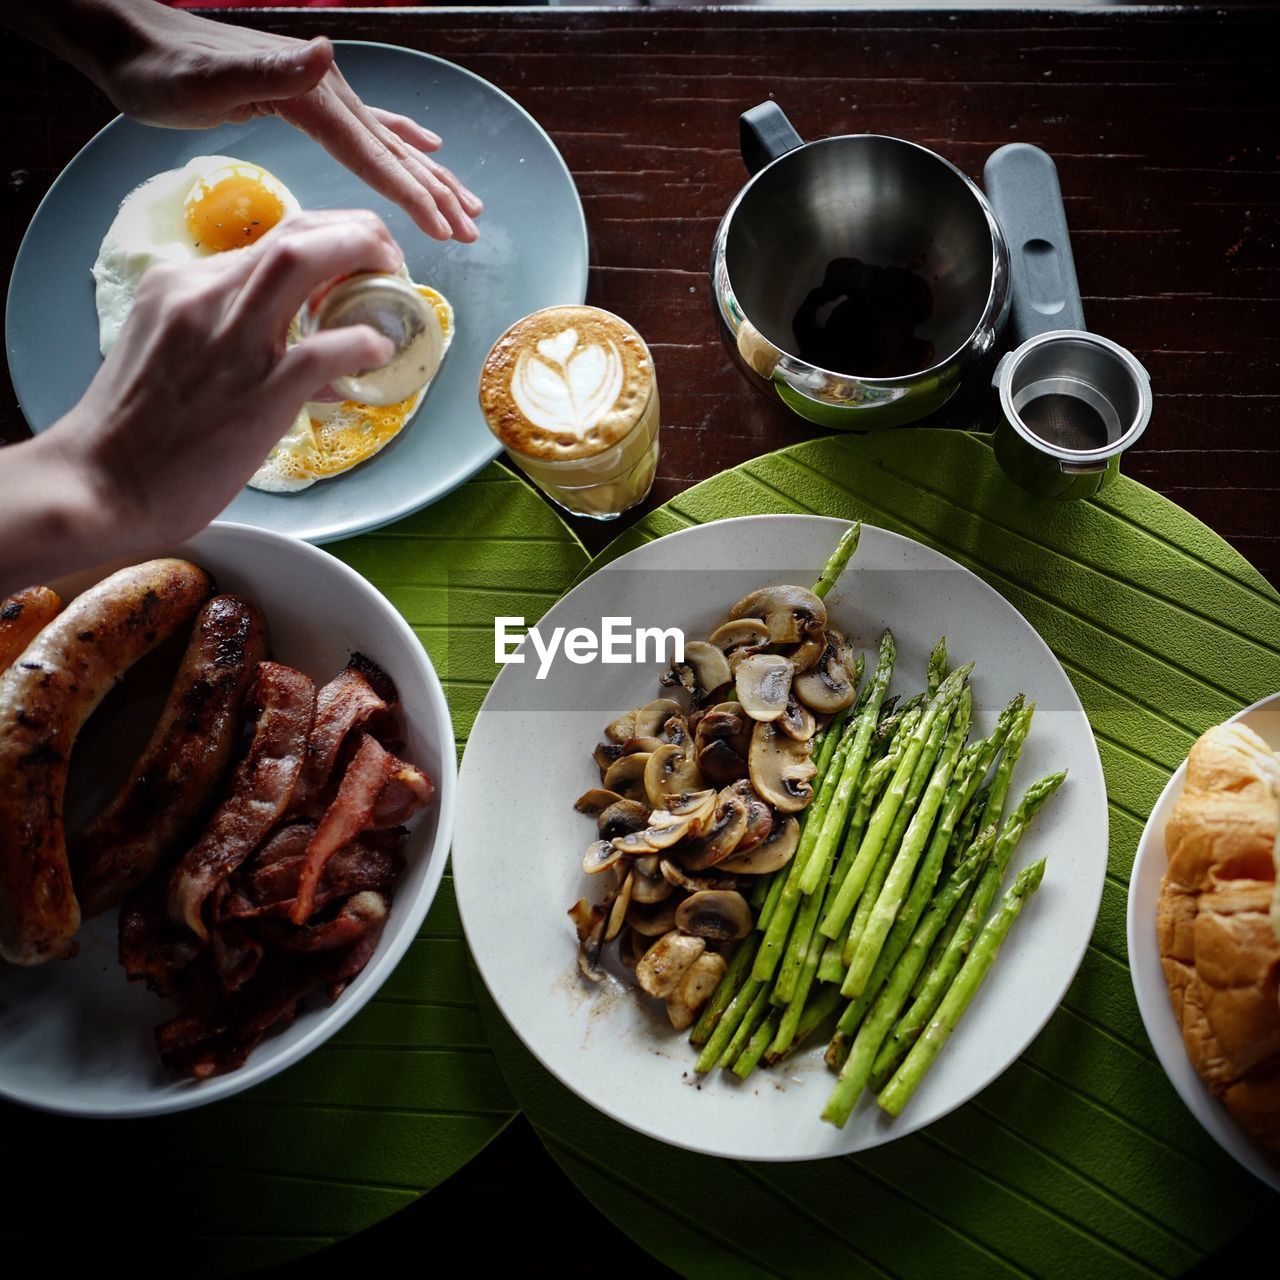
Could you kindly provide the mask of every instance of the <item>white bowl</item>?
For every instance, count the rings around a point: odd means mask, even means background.
[[[155,1027],[172,1015],[173,1007],[125,978],[116,953],[116,911],[108,912],[82,926],[76,958],[29,969],[0,967],[0,1096],[40,1109],[77,1116],[130,1117],[161,1114],[201,1106],[252,1087],[298,1061],[344,1026],[379,989],[408,948],[434,900],[445,866],[452,833],[456,785],[454,738],[445,697],[431,662],[414,633],[392,605],[362,577],[323,550],[283,535],[236,524],[217,523],[170,554],[187,557],[213,573],[220,589],[246,595],[261,607],[267,619],[271,655],[323,683],[344,667],[353,651],[363,653],[381,666],[397,684],[406,757],[424,769],[436,785],[435,803],[412,823],[405,868],[396,885],[390,917],[373,958],[334,1004],[318,993],[289,1027],[267,1034],[239,1070],[200,1081],[183,1078],[160,1066],[153,1039]],[[69,825],[107,798],[119,779],[105,782],[96,766],[102,755],[102,727],[91,722],[99,742],[86,744],[97,776],[85,777],[84,761],[73,758],[68,798]],[[135,715],[119,716],[119,704],[101,711],[123,729],[116,762],[125,771],[153,725],[159,697],[152,697]],[[101,571],[56,585],[75,592],[105,574]]]
[[[953,661],[978,660],[973,677],[975,733],[989,733],[1000,708],[1020,690],[1039,705],[1013,784],[1015,797],[1032,780],[1062,767],[1070,774],[1016,851],[1014,869],[1047,855],[1045,881],[1010,934],[983,988],[902,1116],[892,1121],[865,1095],[842,1131],[818,1118],[836,1078],[822,1065],[822,1043],[806,1047],[782,1069],[760,1070],[743,1084],[718,1071],[693,1088],[695,1052],[617,964],[599,987],[580,978],[568,908],[579,896],[599,896],[579,861],[595,827],[571,808],[574,798],[600,782],[590,752],[614,715],[658,696],[661,666],[577,665],[559,658],[541,682],[530,643],[525,664],[502,669],[467,740],[452,868],[462,921],[482,978],[505,1017],[526,1045],[561,1081],[602,1112],[653,1138],[707,1154],[750,1160],[800,1160],[847,1154],[888,1142],[935,1121],[972,1097],[1012,1064],[1058,1007],[1082,959],[1096,919],[1106,870],[1107,814],[1104,780],[1093,735],[1074,689],[1047,644],[1001,595],[948,557],[898,534],[865,525],[856,557],[827,598],[829,615],[872,660],[883,627],[892,627],[898,646],[893,692],[922,690],[928,653],[945,630]],[[568,593],[539,623],[544,638],[557,626],[600,629],[602,618],[631,616],[636,627],[682,627],[690,640],[710,633],[738,597],[772,581],[814,581],[847,523],[817,516],[773,515],[723,520],[667,535],[621,557]]]
[[[1145,1028],[1164,1070],[1184,1103],[1213,1139],[1238,1162],[1272,1188],[1280,1192],[1280,1154],[1270,1151],[1240,1129],[1226,1108],[1198,1076],[1189,1059],[1168,992],[1160,958],[1156,926],[1156,914],[1161,882],[1168,865],[1163,834],[1185,780],[1185,760],[1172,776],[1155,805],[1142,833],[1133,867],[1128,898],[1127,939],[1133,987]],[[1231,721],[1246,723],[1274,749],[1280,750],[1280,692],[1241,710]]]

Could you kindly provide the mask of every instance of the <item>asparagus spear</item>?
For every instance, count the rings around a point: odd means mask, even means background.
[[[999,948],[1027,900],[1039,886],[1044,874],[1045,863],[1042,859],[1019,873],[997,911],[986,925],[926,1031],[914,1045],[907,1057],[892,1079],[877,1097],[878,1104],[892,1116],[898,1116],[915,1091],[988,973]]]
[[[883,1078],[909,1051],[941,1003],[961,967],[1000,884],[1013,851],[1033,818],[1066,777],[1065,770],[1041,778],[1031,785],[1001,831],[991,858],[981,875],[960,924],[940,961],[929,973],[917,996],[877,1058],[873,1078]]]
[[[773,905],[768,900],[756,927],[764,929],[764,937],[753,964],[752,975],[757,981],[766,982],[772,979],[778,965],[801,899],[800,878],[816,844],[823,820],[832,800],[842,768],[844,755],[853,744],[848,734],[838,748],[822,787],[807,810],[798,847],[789,864],[778,872],[782,886]]]
[[[969,730],[972,706],[972,692],[967,686],[963,691],[943,745],[930,744],[938,763],[932,770],[922,797],[915,809],[879,895],[875,900],[855,951],[845,983],[847,992],[855,996],[862,994],[908,890],[944,799]]]
[[[820,931],[828,938],[837,938],[857,903],[901,807],[920,755],[939,715],[950,712],[974,665],[970,663],[955,669],[944,679],[936,697],[930,703],[905,748],[893,778],[876,808],[854,861],[820,927]]]
[[[767,987],[762,986],[748,1007],[744,1017],[735,1029],[726,1047],[715,1062],[722,1070],[732,1067],[769,1011]]]
[[[702,1075],[710,1072],[724,1054],[760,994],[767,996],[762,984],[748,978],[732,998],[695,1063],[695,1072]]]
[[[1020,756],[1022,748],[1030,728],[1035,709],[1035,703],[1027,704],[1011,727],[1003,753],[998,764],[991,784],[985,809],[979,822],[979,829],[1001,821],[1013,770]]]
[[[704,1046],[745,979],[758,946],[758,939],[748,936],[738,944],[722,978],[710,1000],[704,1008],[690,1035],[691,1043],[696,1046]]]
[[[995,826],[987,829],[971,848],[930,904],[887,984],[877,997],[868,1016],[861,1026],[840,1072],[839,1078],[821,1117],[839,1127],[843,1126],[869,1079],[876,1054],[907,999],[911,984],[926,960],[932,942],[960,901],[966,888],[973,881],[995,842]]]
[[[933,698],[946,674],[948,667],[948,657],[946,637],[942,636],[932,651],[926,667],[927,692],[929,697]]]
[[[831,985],[823,985],[806,1004],[791,1042],[779,1053],[767,1050],[764,1060],[767,1065],[772,1065],[796,1051],[808,1038],[838,1007],[840,1000],[839,989]]]
[[[841,537],[813,589],[813,593],[823,599],[835,584],[855,552],[860,538],[861,526],[860,521],[854,521]]]
[[[779,1010],[771,1010],[759,1025],[732,1066],[733,1073],[741,1079],[746,1080],[758,1064],[772,1040],[780,1017]]]
[[[829,870],[829,861],[846,823],[850,799],[861,779],[871,740],[892,674],[896,656],[896,645],[891,633],[886,630],[881,639],[877,663],[863,708],[859,716],[853,742],[845,759],[840,779],[829,808],[826,812],[816,847],[799,882],[801,893],[813,894],[820,880],[820,869],[825,865]]]

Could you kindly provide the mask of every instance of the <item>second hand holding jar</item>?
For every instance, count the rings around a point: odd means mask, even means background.
[[[572,514],[603,520],[613,519],[644,499],[652,485],[658,459],[659,399],[651,355],[641,336],[627,322],[609,312],[587,305],[548,307],[515,323],[499,338],[486,359],[480,377],[479,400],[488,425],[513,460],[547,496]]]

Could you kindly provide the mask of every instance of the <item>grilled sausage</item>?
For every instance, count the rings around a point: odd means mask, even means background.
[[[68,866],[62,814],[69,756],[81,726],[113,685],[131,665],[189,620],[212,589],[208,574],[182,559],[160,559],[118,571],[78,597],[35,638],[12,668],[0,678],[0,956],[14,964],[33,965],[67,954],[81,917]]]
[[[267,651],[265,621],[255,604],[233,595],[218,595],[207,601],[196,617],[191,638],[162,713],[149,742],[120,791],[73,843],[71,858],[73,883],[85,919],[116,905],[158,866],[169,862],[189,844],[225,776],[237,738],[245,696]]]
[[[0,674],[7,670],[39,632],[63,607],[59,596],[47,587],[38,586],[24,589],[0,601]]]

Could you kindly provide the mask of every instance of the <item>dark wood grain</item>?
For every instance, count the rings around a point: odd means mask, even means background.
[[[1058,160],[1089,327],[1131,348],[1150,370],[1157,397],[1152,425],[1124,469],[1197,515],[1280,585],[1280,172],[1279,17],[1261,7],[1234,11],[942,12],[599,11],[239,12],[236,20],[289,34],[379,40],[434,52],[470,68],[507,91],[547,127],[579,183],[591,237],[590,300],[632,319],[655,350],[663,404],[663,453],[650,507],[724,468],[818,432],[744,386],[719,348],[706,290],[706,261],[716,222],[745,177],[736,148],[738,113],[772,94],[806,136],[869,130],[904,136],[940,151],[976,179],[989,152],[1009,140],[1035,141]],[[487,1236],[490,1262],[535,1271],[644,1270],[638,1253],[585,1207],[524,1126],[516,1126],[465,1172],[370,1239],[337,1247],[343,1267],[385,1264],[409,1243],[458,1227]],[[0,106],[6,126],[0,224],[0,269],[6,274],[35,206],[61,168],[113,111],[78,75],[8,35],[0,38]],[[538,1203],[558,1203],[574,1226],[537,1234],[492,1232],[494,1209],[535,1187]],[[22,438],[25,428],[9,387],[0,390],[0,441]],[[619,528],[584,524],[579,531],[591,550],[603,547]],[[973,426],[971,402],[942,411],[946,425]]]

